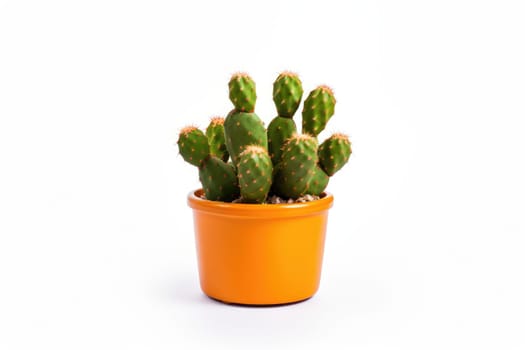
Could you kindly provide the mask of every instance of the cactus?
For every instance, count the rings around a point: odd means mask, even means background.
[[[278,164],[281,159],[282,148],[286,140],[297,132],[296,125],[292,119],[300,103],[303,92],[302,84],[299,78],[296,74],[288,72],[283,72],[278,76],[273,85],[273,98],[278,114],[270,123],[267,130],[268,142],[268,150],[274,165]]]
[[[235,166],[237,166],[240,155],[248,145],[258,145],[266,149],[267,149],[267,137],[265,128],[263,123],[255,113],[238,112],[233,109],[228,115],[224,123],[226,142],[226,146],[229,153]]]
[[[229,158],[229,154],[227,150],[225,142],[224,125],[224,118],[220,117],[213,117],[210,122],[206,130],[206,135],[208,138],[209,146],[210,150],[210,154],[219,158],[226,162]]]
[[[351,143],[346,135],[339,133],[335,133],[321,144],[318,151],[319,161],[321,167],[328,176],[332,176],[347,163],[351,154]]]
[[[216,157],[208,156],[199,168],[199,178],[203,187],[206,198],[210,200],[219,201],[230,202],[238,198],[240,193],[236,173],[232,165],[227,163]]]
[[[318,145],[316,139],[309,135],[304,134],[302,135],[295,135],[287,140],[283,148],[282,159],[279,169],[275,175],[274,184],[273,188],[274,192],[280,196],[288,198],[297,198],[308,193],[309,183],[314,174],[314,170],[317,165],[318,159],[317,151]]]
[[[267,136],[264,124],[258,116],[253,112],[256,100],[255,84],[249,75],[242,73],[238,73],[233,75],[229,82],[229,97],[235,107],[227,116],[224,125],[226,143],[226,147],[232,159],[234,165],[237,166],[240,155],[248,145],[258,145],[267,149]]]
[[[208,144],[208,140],[205,134],[195,126],[187,126],[181,130],[179,134],[179,138],[177,142],[179,149],[180,154],[181,154],[185,161],[189,163],[198,167],[201,163],[210,153],[210,149]]]
[[[317,165],[314,169],[312,176],[309,180],[308,190],[308,194],[320,196],[324,191],[329,181],[329,176]]]
[[[297,74],[289,72],[283,72],[278,76],[273,85],[273,99],[280,117],[292,118],[299,106],[303,93],[302,83]]]
[[[228,85],[229,87],[229,97],[235,107],[236,111],[246,112],[250,113],[254,111],[256,99],[256,92],[255,83],[250,76],[244,73],[235,73],[231,78]]]
[[[266,149],[260,146],[250,145],[241,153],[239,163],[237,168],[239,185],[240,187],[241,201],[249,203],[260,203],[264,202],[270,189],[272,181],[272,174],[273,168],[271,160]]]
[[[265,203],[269,194],[279,196],[285,199],[296,199],[305,195],[322,195],[331,177],[347,163],[352,152],[350,141],[345,134],[335,133],[319,145],[317,139],[318,135],[326,128],[327,123],[334,113],[336,102],[331,89],[323,85],[311,91],[304,103],[302,114],[302,134],[297,134],[297,128],[293,118],[302,98],[303,91],[301,82],[296,74],[283,72],[277,78],[273,85],[273,98],[278,114],[271,122],[266,130],[262,121],[254,112],[256,99],[255,84],[249,76],[241,73],[233,75],[229,83],[229,96],[235,107],[225,118],[218,117],[212,118],[205,133],[193,126],[182,129],[177,142],[180,153],[185,161],[197,167],[204,192],[207,199],[217,201],[252,203]]]
[[[328,86],[322,85],[311,91],[305,100],[302,113],[303,120],[302,125],[302,132],[317,137],[321,131],[325,129],[327,123],[334,113],[335,105],[336,101],[332,91]]]
[[[230,202],[239,196],[239,188],[236,174],[232,165],[226,163],[222,160],[210,154],[209,141],[205,134],[199,129],[193,126],[189,126],[182,129],[177,142],[180,154],[183,156],[184,160],[193,165],[198,167],[200,180],[207,199]]]
[[[274,165],[278,164],[281,160],[282,148],[286,140],[293,136],[297,131],[295,122],[291,118],[287,118],[278,116],[272,120],[268,126],[267,132],[268,144],[268,151]]]

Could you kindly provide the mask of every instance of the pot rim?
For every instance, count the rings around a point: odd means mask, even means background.
[[[203,192],[202,188],[189,192],[187,197],[189,206],[195,210],[210,212],[217,215],[243,217],[248,218],[287,217],[294,217],[301,216],[316,215],[331,208],[333,204],[333,195],[324,191],[320,199],[308,202],[300,203],[264,204],[230,203],[230,202],[213,201],[201,198]]]

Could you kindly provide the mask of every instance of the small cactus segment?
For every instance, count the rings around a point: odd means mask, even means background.
[[[318,152],[320,166],[328,176],[332,176],[347,163],[352,152],[351,149],[351,144],[347,136],[343,134],[336,133],[324,141],[320,146]]]
[[[332,91],[329,87],[322,85],[311,91],[309,95],[304,102],[304,105],[302,113],[302,132],[317,137],[318,134],[325,129],[327,123],[334,113],[335,105],[336,101]]]
[[[193,126],[189,126],[182,129],[179,135],[179,138],[177,142],[180,154],[181,154],[185,161],[195,166],[199,166],[204,159],[210,154],[210,148],[209,150],[208,140],[206,136],[201,130]]]
[[[318,146],[315,138],[308,135],[293,135],[285,144],[283,148],[282,159],[275,177],[273,190],[281,197],[291,198],[295,199],[307,193],[310,179],[314,174],[314,170],[318,161],[317,150]]]
[[[235,73],[231,78],[228,85],[229,87],[229,97],[234,105],[236,110],[250,113],[254,111],[256,99],[256,90],[255,83],[250,76],[244,73]]]
[[[269,155],[264,147],[250,145],[241,154],[237,169],[237,175],[239,183],[241,198],[242,201],[248,203],[262,203],[264,202],[271,187],[273,166]]]
[[[213,117],[210,122],[206,130],[206,136],[208,137],[208,141],[210,149],[210,154],[226,162],[229,158],[229,154],[227,150],[225,142],[224,127],[224,118],[220,117]]]
[[[277,109],[279,117],[292,118],[299,106],[303,93],[302,83],[297,74],[289,72],[282,72],[277,78],[273,85],[273,99]]]
[[[277,116],[272,120],[268,126],[267,132],[268,142],[268,151],[274,165],[280,162],[281,158],[282,150],[284,144],[286,140],[293,136],[297,131],[295,122],[292,120],[294,119]]]
[[[308,194],[320,196],[323,192],[327,186],[329,181],[329,176],[318,166],[316,166],[314,170],[313,175],[310,179],[309,182],[308,190]]]
[[[258,145],[266,149],[267,149],[267,137],[266,130],[262,121],[255,113],[246,113],[233,110],[228,115],[224,123],[226,142],[226,147],[235,165],[237,167],[240,155],[248,145]]]
[[[232,165],[226,163],[217,157],[209,156],[203,162],[199,170],[199,178],[207,200],[230,202],[239,197],[239,190],[237,177],[234,169]]]

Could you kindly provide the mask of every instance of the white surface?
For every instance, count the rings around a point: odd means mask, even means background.
[[[524,255],[525,245],[525,67],[525,8],[521,1],[454,1],[257,2],[88,1],[0,1],[0,349],[308,349],[333,348],[372,349],[525,349]],[[227,306],[208,300],[199,290],[190,210],[186,205],[186,192],[198,186],[196,170],[183,162],[174,146],[178,129],[191,122],[204,128],[210,116],[228,113],[227,82],[232,71],[245,70],[258,82],[258,113],[267,123],[274,115],[270,84],[283,68],[300,72],[306,92],[322,82],[333,86],[339,103],[328,130],[349,132],[355,149],[349,165],[328,186],[337,198],[330,219],[320,293],[308,302],[281,308],[244,308]]]

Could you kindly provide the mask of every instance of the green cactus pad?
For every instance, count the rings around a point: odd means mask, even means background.
[[[334,113],[335,105],[336,101],[332,91],[329,87],[322,85],[310,92],[309,96],[305,99],[302,114],[302,132],[317,137],[321,131],[325,129],[327,123]]]
[[[229,158],[229,154],[227,150],[225,142],[224,125],[224,118],[220,117],[213,117],[210,122],[206,130],[206,136],[208,137],[208,141],[210,149],[210,154],[219,158],[226,162]]]
[[[248,145],[258,145],[266,149],[267,149],[267,134],[263,123],[259,117],[254,113],[246,113],[233,110],[228,115],[224,123],[227,149],[235,165],[237,166],[240,155]]]
[[[327,186],[329,181],[329,176],[318,166],[316,166],[313,174],[309,181],[308,189],[307,193],[310,194],[320,196],[323,192]]]
[[[192,126],[184,127],[179,134],[179,138],[177,142],[178,147],[180,153],[186,162],[196,166],[199,166],[204,159],[210,154],[210,148],[209,150],[208,140],[206,136],[201,130],[196,127]]]
[[[295,199],[307,193],[310,179],[314,174],[315,168],[318,161],[317,150],[317,142],[314,137],[307,135],[295,135],[286,142],[283,148],[282,159],[277,172],[275,176],[273,189],[275,193],[282,197]]]
[[[226,163],[217,157],[209,156],[204,160],[199,168],[199,177],[207,200],[230,202],[239,197],[240,193],[238,183],[237,176],[232,165]]]
[[[236,110],[250,113],[254,111],[256,100],[256,88],[255,83],[252,78],[248,75],[244,73],[235,73],[231,78],[228,85],[229,87],[229,97],[234,105]]]
[[[351,149],[351,144],[347,136],[343,134],[336,133],[324,141],[320,146],[318,151],[319,161],[320,165],[327,175],[331,176],[343,167],[347,163],[352,152]]]
[[[248,203],[262,203],[264,202],[271,187],[273,166],[269,155],[265,148],[258,146],[248,146],[241,154],[237,169],[237,173],[242,201]]]
[[[290,118],[286,118],[278,116],[272,120],[268,126],[267,132],[268,140],[268,151],[274,165],[280,162],[282,152],[282,148],[286,140],[293,136],[297,131],[295,122]]]
[[[273,84],[273,99],[279,116],[287,118],[292,118],[296,111],[300,103],[303,93],[302,82],[296,74],[289,72],[282,72]]]

